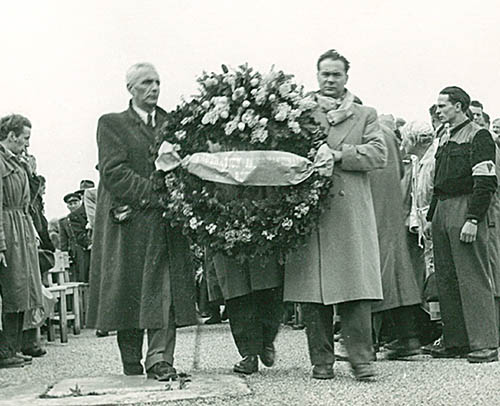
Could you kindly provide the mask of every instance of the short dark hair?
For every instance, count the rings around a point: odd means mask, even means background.
[[[322,54],[318,59],[317,64],[317,70],[319,70],[319,66],[322,61],[327,59],[338,60],[342,61],[344,65],[345,69],[345,73],[347,73],[350,67],[350,64],[348,60],[344,56],[340,54],[334,49],[330,49]]]
[[[466,113],[470,105],[471,100],[469,95],[465,91],[459,87],[455,86],[449,86],[440,91],[440,94],[448,95],[449,99],[452,104],[459,103],[461,104],[461,111]]]
[[[437,114],[437,106],[438,105],[434,104],[428,109],[430,110],[428,110],[431,117],[435,117]]]
[[[476,100],[474,100],[470,102],[470,106],[475,107],[477,107],[482,109],[484,108],[482,103]]]
[[[18,138],[21,133],[25,127],[32,128],[31,122],[25,117],[21,115],[17,114],[11,114],[0,119],[0,141],[4,141],[12,130]]]

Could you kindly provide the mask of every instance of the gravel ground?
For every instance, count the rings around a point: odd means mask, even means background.
[[[378,376],[376,382],[364,383],[354,381],[347,362],[338,362],[335,366],[336,378],[327,382],[310,379],[310,369],[304,332],[283,327],[277,340],[278,360],[273,368],[261,367],[260,372],[246,378],[253,394],[245,397],[174,402],[176,406],[187,405],[355,405],[500,405],[500,363],[480,364],[473,365],[464,360],[436,360],[426,356],[417,356],[408,361],[385,361],[382,355],[376,365]],[[115,337],[96,338],[93,331],[84,330],[80,336],[70,336],[68,344],[47,343],[48,354],[40,359],[35,359],[32,365],[24,368],[0,370],[0,400],[10,386],[24,384],[51,384],[61,379],[71,377],[97,376],[122,373]],[[197,327],[178,330],[176,353],[176,368],[182,371],[192,371],[195,364],[203,372],[218,373],[230,373],[232,366],[239,358],[230,334],[229,325],[200,326],[199,359],[194,356]]]

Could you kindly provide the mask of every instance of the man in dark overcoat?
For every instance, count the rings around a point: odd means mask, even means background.
[[[176,231],[167,227],[163,221],[159,194],[154,190],[150,176],[154,170],[151,149],[155,142],[156,130],[164,122],[166,114],[157,104],[159,93],[159,76],[152,64],[140,63],[132,66],[127,73],[127,89],[133,95],[128,110],[120,113],[106,114],[99,119],[97,133],[100,180],[98,193],[91,259],[89,314],[88,322],[91,327],[107,331],[117,330],[117,335],[124,373],[128,375],[143,375],[142,356],[143,331],[147,329],[148,346],[145,365],[148,378],[166,380],[177,377],[173,367],[176,327],[196,324],[194,272],[187,241]]]

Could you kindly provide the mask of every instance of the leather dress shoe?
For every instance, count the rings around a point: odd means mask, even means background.
[[[356,380],[361,381],[371,381],[376,376],[374,368],[372,364],[357,364],[359,365],[352,366],[352,369]]]
[[[25,362],[20,358],[16,357],[12,356],[14,357],[4,358],[0,359],[0,369],[25,367]]]
[[[420,342],[417,338],[411,338],[409,339],[397,340],[397,342],[393,342],[386,346],[388,350],[386,354],[387,359],[391,360],[395,360],[421,354],[422,352]]]
[[[497,349],[481,349],[483,350],[479,350],[473,351],[468,354],[467,353],[467,358],[468,362],[473,363],[482,363],[498,361],[498,353]]]
[[[178,376],[175,368],[171,365],[165,361],[160,361],[147,370],[147,379],[155,379],[159,381],[163,381],[176,380]]]
[[[102,330],[96,330],[96,336],[100,338],[109,336],[109,332]]]
[[[222,322],[220,315],[212,315],[211,317],[203,323],[207,325],[218,324]]]
[[[237,373],[250,374],[257,372],[258,372],[258,360],[257,356],[253,355],[247,355],[239,362],[234,365],[233,370],[233,371]]]
[[[138,363],[124,363],[123,366],[123,371],[124,375],[129,376],[142,375],[144,374],[144,370],[142,365],[139,361]]]
[[[324,364],[322,365],[314,365],[313,367],[312,374],[312,378],[317,379],[324,379],[322,380],[330,379],[334,378],[333,364]]]
[[[32,360],[33,358],[31,356],[22,354],[23,353],[16,353],[15,356],[16,358],[20,358],[25,364],[26,365],[32,364]]]
[[[272,342],[271,344],[265,345],[260,355],[260,359],[263,364],[267,367],[271,367],[273,366],[275,362],[275,358],[276,354],[274,345]]]
[[[431,349],[430,355],[434,358],[461,358],[467,355],[468,351],[467,348],[457,347],[443,347],[439,348],[435,348]]]
[[[22,350],[22,354],[35,358],[44,356],[47,352],[45,349],[39,346],[37,346],[28,348]]]

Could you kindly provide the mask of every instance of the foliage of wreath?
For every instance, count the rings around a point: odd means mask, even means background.
[[[157,140],[156,153],[163,140],[172,143],[181,157],[198,152],[206,152],[238,150],[274,150],[291,152],[313,160],[320,145],[325,142],[325,134],[310,113],[317,107],[314,95],[304,95],[303,89],[294,82],[292,76],[273,69],[265,76],[244,65],[231,71],[222,65],[223,73],[203,73],[198,80],[200,92],[189,101],[183,101],[175,110],[170,112]],[[279,252],[283,254],[298,248],[317,225],[320,213],[324,210],[331,179],[315,173],[305,181],[295,186],[266,187],[222,185],[204,181],[181,168],[172,171],[156,173],[157,187],[161,192],[164,203],[164,218],[174,227],[178,227],[195,243],[236,258],[241,261],[257,255],[267,256]]]

